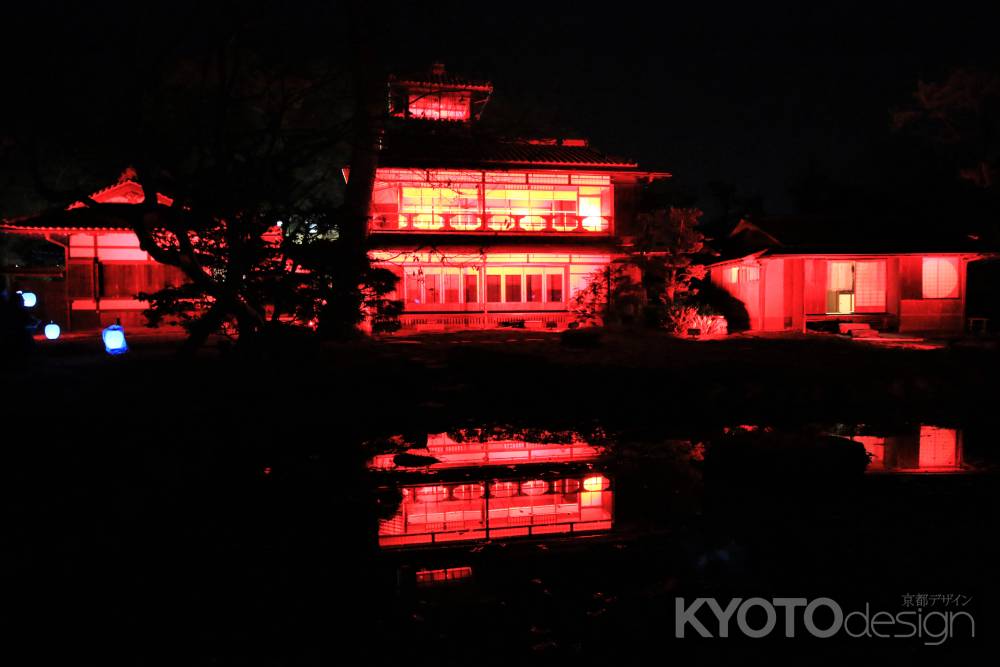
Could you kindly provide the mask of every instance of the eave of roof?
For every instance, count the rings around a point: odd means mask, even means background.
[[[729,255],[708,263],[709,267],[742,262],[749,259],[786,258],[860,257],[917,256],[940,255],[957,255],[982,258],[993,257],[1000,257],[1000,252],[988,249],[952,246],[944,246],[935,247],[931,244],[906,244],[881,246],[821,245],[813,246],[785,246],[766,249],[734,255]]]
[[[454,233],[450,234],[424,232],[417,234],[401,232],[397,233],[378,232],[369,235],[369,241],[373,248],[381,249],[398,248],[413,248],[432,249],[439,246],[470,248],[489,248],[492,252],[501,247],[517,247],[523,252],[525,247],[540,249],[545,247],[558,248],[562,253],[575,247],[591,251],[599,248],[607,250],[619,247],[618,239],[612,235],[588,236],[568,235],[486,234]]]
[[[493,92],[493,85],[490,81],[467,79],[446,74],[440,75],[426,73],[421,75],[390,76],[389,80],[392,85],[425,87],[441,89],[450,89],[473,90],[485,92]]]

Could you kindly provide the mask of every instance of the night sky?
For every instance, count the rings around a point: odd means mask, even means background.
[[[768,214],[794,213],[788,187],[812,159],[841,180],[864,174],[869,147],[889,134],[889,110],[907,103],[919,79],[938,80],[954,66],[995,67],[1000,59],[994,36],[998,11],[956,3],[934,5],[934,12],[909,3],[784,3],[733,6],[723,3],[686,3],[652,9],[639,3],[605,3],[589,8],[582,3],[479,3],[438,1],[431,3],[381,3],[376,6],[377,50],[390,70],[417,70],[441,60],[454,72],[491,79],[497,88],[491,110],[519,107],[537,115],[542,136],[555,126],[561,133],[587,137],[601,150],[638,159],[645,166],[672,171],[680,185],[703,196],[713,180],[731,184],[744,193],[760,193]],[[52,79],[59,63],[93,59],[93,77],[86,88],[113,86],[127,68],[118,66],[121,55],[97,52],[131,34],[183,29],[148,17],[186,3],[100,3],[67,9],[67,3],[42,1],[13,10],[2,47],[8,106],[29,86]],[[305,15],[320,5],[325,15],[312,23],[307,39],[339,40],[338,9],[332,4],[292,3],[279,8]]]
[[[995,66],[1000,59],[995,36],[997,13],[974,4],[935,4],[932,12],[915,3],[681,3],[652,10],[637,3],[606,3],[587,9],[583,3],[541,3],[477,5],[496,8],[489,16],[470,16],[470,5],[415,3],[405,14],[397,59],[442,59],[452,68],[490,77],[496,86],[495,100],[535,101],[605,151],[631,156],[648,165],[672,171],[680,183],[701,192],[709,181],[728,182],[745,192],[762,194],[767,213],[793,213],[787,186],[812,158],[839,177],[862,171],[867,147],[889,133],[889,111],[907,102],[919,79],[936,80],[954,66]]]

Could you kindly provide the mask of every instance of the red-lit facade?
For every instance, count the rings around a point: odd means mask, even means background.
[[[488,82],[464,80],[449,75],[440,64],[428,71],[414,76],[391,78],[389,88],[391,125],[384,137],[373,195],[369,232],[372,260],[399,276],[396,297],[404,302],[403,327],[417,329],[479,328],[520,320],[527,326],[561,327],[571,320],[572,297],[621,254],[621,242],[629,236],[640,182],[665,175],[639,171],[635,162],[609,157],[580,140],[540,140],[498,138],[480,130],[478,121],[493,90]]]
[[[876,250],[828,245],[800,246],[783,244],[772,236],[766,236],[765,248],[711,264],[709,274],[712,282],[742,302],[747,311],[751,329],[760,331],[805,330],[815,322],[866,323],[876,329],[903,332],[936,333],[962,333],[965,329],[967,267],[970,262],[990,256],[986,253],[970,251],[947,251],[886,245]],[[762,231],[745,222],[737,230],[748,234]]]
[[[578,439],[561,443],[542,443],[519,440],[498,440],[457,442],[444,434],[428,435],[427,449],[411,450],[438,460],[421,468],[411,470],[399,485],[401,501],[395,515],[379,523],[379,544],[386,548],[537,536],[605,532],[613,527],[614,515],[612,482],[608,475],[594,466],[603,451]],[[371,469],[392,473],[395,478],[407,474],[393,462],[393,455],[379,455],[370,462]]]
[[[926,425],[921,425],[917,434],[910,433],[887,436],[864,435],[854,436],[854,440],[863,444],[870,457],[868,470],[874,472],[901,472],[940,473],[957,472],[965,469],[962,452],[962,434],[956,429]]]
[[[5,222],[0,228],[1,232],[43,239],[61,248],[63,259],[61,265],[45,268],[27,266],[3,267],[17,289],[32,290],[39,296],[35,313],[43,321],[54,321],[66,330],[100,328],[119,320],[127,326],[145,323],[142,311],[149,305],[135,297],[141,292],[151,293],[170,285],[179,285],[186,281],[180,269],[156,262],[142,249],[134,232],[114,219],[81,219],[77,222],[68,217],[52,223],[42,217],[28,220]],[[144,200],[143,188],[126,176],[119,183],[93,194],[91,198],[101,204],[138,204]],[[160,193],[157,203],[169,207],[174,201]],[[67,209],[81,209],[87,206],[78,201]]]

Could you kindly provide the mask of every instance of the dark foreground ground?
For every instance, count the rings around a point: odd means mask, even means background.
[[[825,337],[687,342],[655,335],[607,334],[597,346],[567,347],[555,333],[493,332],[400,338],[317,347],[300,346],[250,355],[211,348],[192,360],[175,356],[170,339],[132,337],[133,351],[121,358],[108,358],[91,339],[69,339],[46,345],[3,373],[3,589],[0,623],[42,663],[51,651],[71,652],[74,664],[380,664],[639,662],[651,650],[672,658],[838,657],[940,658],[996,646],[996,521],[1000,496],[995,477],[998,354],[984,347],[952,346],[934,350],[886,349]],[[621,532],[589,540],[507,543],[412,555],[380,555],[376,546],[377,504],[364,463],[375,442],[398,434],[415,441],[428,433],[497,426],[596,433],[612,444]],[[898,609],[906,594],[964,595],[978,622],[976,638],[929,648],[914,640],[679,640],[672,638],[675,597],[833,597],[846,607]],[[807,438],[817,424],[896,424],[907,422],[962,427],[973,472],[955,475],[858,475],[815,466],[799,474],[747,465],[746,475],[712,472],[675,441],[710,442],[733,425],[765,426]],[[416,562],[476,565],[476,582],[440,591],[399,590],[396,570]]]

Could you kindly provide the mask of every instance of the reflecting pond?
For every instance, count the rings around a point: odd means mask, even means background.
[[[383,498],[394,494],[395,511],[380,520],[378,532],[379,545],[384,548],[437,545],[571,534],[580,536],[611,531],[615,525],[616,468],[621,465],[622,453],[616,443],[594,444],[579,434],[536,431],[465,429],[449,433],[428,434],[423,442],[407,443],[401,435],[393,440],[393,451],[378,453],[369,460],[368,467],[376,474]],[[957,473],[970,469],[964,462],[960,429],[921,424],[880,430],[862,425],[833,424],[814,428],[817,437],[833,437],[862,445],[868,457],[867,473]],[[758,425],[742,425],[723,429],[717,438],[698,441],[691,439],[670,441],[686,448],[691,465],[697,466],[717,440],[745,433],[780,434],[782,429]]]

